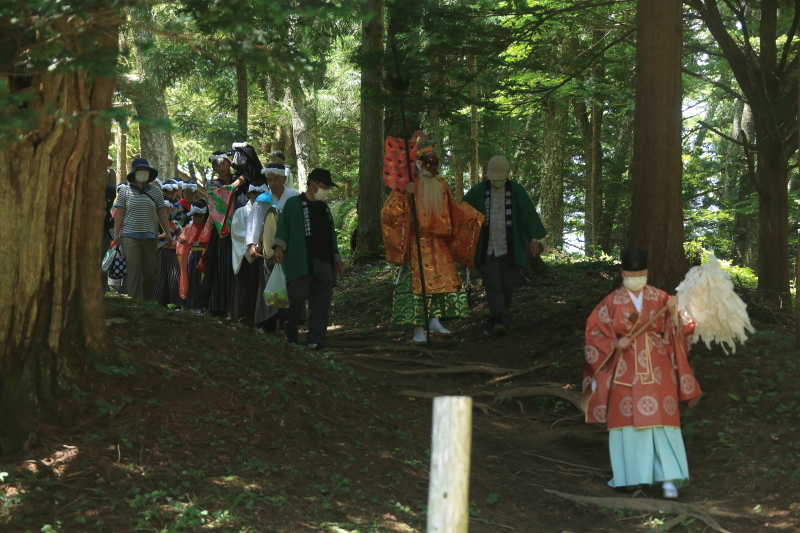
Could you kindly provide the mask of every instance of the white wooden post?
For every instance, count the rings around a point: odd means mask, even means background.
[[[427,533],[466,533],[468,529],[469,485],[472,413],[472,398],[467,396],[440,396],[433,399],[433,418],[430,478],[428,505]]]

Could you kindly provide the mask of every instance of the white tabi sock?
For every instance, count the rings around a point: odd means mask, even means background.
[[[414,334],[413,341],[416,342],[426,342],[427,340],[426,334],[424,328],[421,326],[415,326],[414,329]]]
[[[438,333],[449,334],[450,331],[443,327],[440,322],[438,318],[431,318],[429,322],[429,326],[430,330]]]
[[[676,499],[678,496],[678,491],[673,482],[664,482],[662,485],[663,494],[664,498],[669,499]]]

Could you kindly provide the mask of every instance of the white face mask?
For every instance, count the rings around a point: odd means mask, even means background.
[[[492,180],[491,179],[492,186],[496,188],[499,188],[503,186],[507,180],[507,178],[502,178],[504,179]]]
[[[625,276],[623,279],[623,283],[626,288],[627,289],[632,292],[637,292],[643,289],[647,282],[647,276],[639,276],[629,277]]]
[[[312,193],[313,194],[315,199],[321,201],[323,201],[327,199],[329,191],[328,189],[322,189],[321,187],[317,186],[318,187],[316,192]]]
[[[150,174],[148,170],[137,170],[135,173],[135,180],[139,183],[145,183],[148,181]]]

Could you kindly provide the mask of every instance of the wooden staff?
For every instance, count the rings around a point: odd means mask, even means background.
[[[633,341],[651,325],[655,322],[655,320],[667,311],[669,306],[665,305],[647,322],[633,333],[626,335],[621,338],[627,338],[631,341]],[[619,349],[615,347],[615,350]]]
[[[412,223],[413,230],[417,247],[418,265],[421,285],[421,289],[424,323],[426,334],[426,344],[429,349],[432,347],[431,343],[431,339],[428,308],[426,296],[426,290],[418,220],[416,206],[415,194],[410,195]],[[401,76],[396,44],[394,41],[391,46],[394,57],[396,77],[389,76],[390,84],[398,91],[400,110],[402,125],[405,126],[406,122],[404,107],[404,94],[410,84],[410,80]],[[412,180],[412,167],[409,148],[410,139],[406,139],[404,143],[408,176],[410,183]],[[412,273],[412,300],[413,298],[413,271]]]

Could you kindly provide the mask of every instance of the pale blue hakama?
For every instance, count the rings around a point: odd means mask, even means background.
[[[668,481],[673,482],[678,489],[689,484],[689,472],[685,449],[680,428],[660,426],[649,428],[626,427],[609,430],[609,444],[610,456],[614,477],[608,484],[612,487],[646,485]]]

